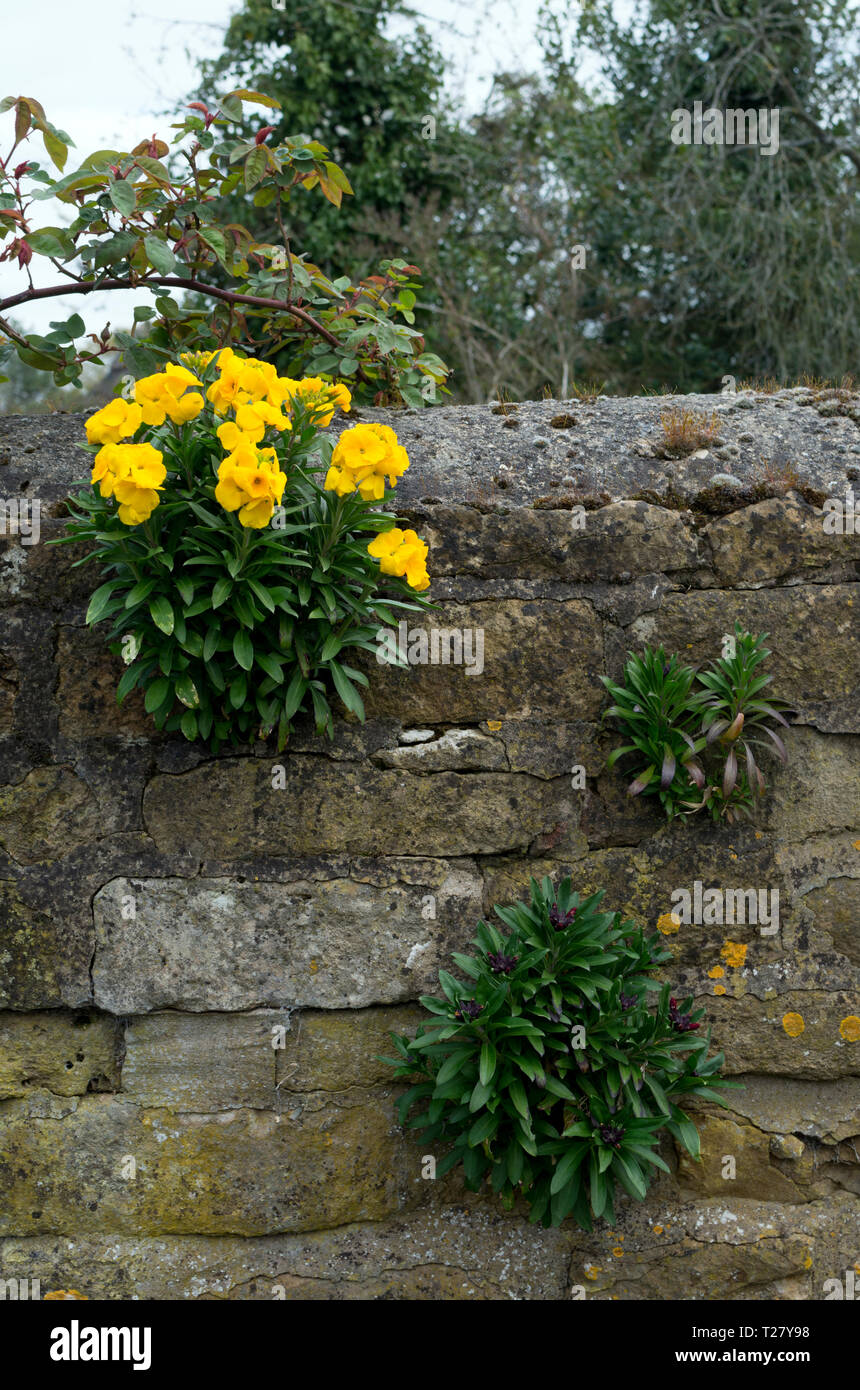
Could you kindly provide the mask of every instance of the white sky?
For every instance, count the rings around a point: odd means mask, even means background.
[[[74,139],[66,173],[95,148],[129,149],[154,131],[165,133],[170,120],[160,113],[175,110],[196,81],[196,58],[217,55],[229,16],[241,6],[236,0],[141,0],[128,5],[111,0],[39,0],[36,7],[6,0],[2,7],[2,53],[0,57],[0,95],[31,95],[42,103],[48,119]],[[456,0],[414,0],[414,6],[452,65],[452,90],[462,92],[470,106],[478,106],[495,69],[538,66],[539,50],[534,37],[540,0],[483,0],[473,9]],[[99,331],[108,318],[116,328],[130,324],[134,303],[151,303],[151,295],[111,292],[90,296],[72,295],[22,306],[12,311],[13,322],[27,329],[47,333],[49,322],[80,312],[91,330]],[[0,298],[21,291],[27,284],[16,263],[0,265]],[[34,256],[30,269],[38,287],[56,283],[56,272],[45,258]],[[69,221],[69,208],[47,201],[39,208],[41,225]],[[0,114],[0,153],[8,150],[13,124],[12,113]],[[29,141],[34,157],[48,163],[38,134]],[[15,154],[22,160],[29,152],[26,145]]]

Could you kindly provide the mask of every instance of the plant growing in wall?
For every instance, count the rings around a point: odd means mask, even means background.
[[[736,623],[725,653],[704,672],[680,663],[678,657],[647,646],[641,656],[629,652],[622,685],[601,676],[613,702],[604,715],[615,719],[627,741],[606,760],[609,767],[630,754],[636,773],[627,790],[631,796],[656,794],[669,819],[707,809],[714,821],[725,818],[729,823],[750,815],[767,788],[753,749],[767,747],[785,763],[788,754],[772,723],[789,728],[785,715],[790,707],[784,700],[763,694],[772,677],[759,669],[770,653],[764,646],[767,634],[753,636]]]
[[[709,1055],[709,1036],[699,1033],[702,1010],[691,1011],[692,999],[675,1000],[668,984],[658,985],[650,972],[670,957],[657,936],[646,938],[641,928],[600,907],[602,892],[582,899],[566,878],[557,889],[548,878],[531,881],[531,902],[493,909],[501,925],[480,921],[471,953],[452,956],[466,980],[439,971],[442,996],[421,998],[431,1017],[413,1039],[392,1035],[399,1056],[385,1059],[410,1086],[399,1101],[400,1122],[419,1130],[422,1147],[437,1142],[451,1146],[435,1169],[439,1176],[460,1164],[471,1191],[487,1182],[509,1207],[519,1194],[530,1204],[530,1220],[550,1227],[570,1216],[588,1231],[594,1218],[613,1220],[616,1184],[637,1200],[644,1198],[656,1169],[669,1170],[657,1149],[664,1130],[696,1158],[699,1152],[698,1130],[677,1102],[693,1095],[726,1104],[716,1088],[734,1085],[719,1078],[723,1054]]]
[[[139,687],[157,727],[207,741],[213,750],[277,733],[278,749],[286,744],[294,715],[312,711],[318,732],[333,733],[332,695],[362,720],[365,674],[348,664],[351,651],[376,651],[379,628],[397,624],[395,611],[425,608],[427,546],[412,530],[399,528],[383,504],[410,463],[392,428],[371,422],[345,430],[335,446],[323,433],[337,409],[350,410],[349,390],[320,378],[280,378],[272,365],[225,349],[216,353],[191,354],[134,384],[133,399],[116,398],[87,421],[88,450],[94,455],[90,488],[70,500],[68,533],[59,542],[88,542],[92,548],[77,564],[95,561],[106,577],[91,597],[86,622],[110,622],[109,640],[128,665],[117,690],[118,701]]]

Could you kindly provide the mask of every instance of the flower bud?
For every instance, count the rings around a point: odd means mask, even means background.
[[[265,126],[258,131],[255,137],[255,144],[258,146],[264,142],[268,135],[272,133],[275,128],[272,126]]]
[[[22,268],[29,264],[32,258],[33,252],[26,240],[22,239],[17,242],[17,255],[19,267]]]

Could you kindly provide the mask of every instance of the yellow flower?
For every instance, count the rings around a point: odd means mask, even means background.
[[[381,573],[405,577],[410,587],[418,591],[428,588],[430,583],[426,568],[427,544],[419,538],[414,530],[401,530],[395,527],[379,534],[367,547],[369,554],[380,561]]]
[[[236,410],[235,421],[227,421],[217,429],[217,435],[224,448],[230,451],[236,448],[243,440],[258,443],[264,436],[267,427],[272,426],[282,431],[292,429],[292,421],[278,409],[265,400],[239,405]]]
[[[122,438],[133,435],[142,422],[142,411],[140,405],[129,402],[121,397],[117,397],[86,420],[85,426],[88,442],[105,445],[119,443]]]
[[[332,454],[331,464],[324,486],[341,496],[357,489],[365,500],[381,501],[384,496],[386,475],[392,488],[409,466],[407,451],[398,443],[396,433],[389,427],[375,422],[355,426],[343,432]]]
[[[205,406],[202,396],[195,392],[188,401],[180,400],[189,386],[203,384],[187,368],[179,364],[169,363],[163,371],[141,379],[135,384],[135,398],[142,409],[144,423],[154,427],[162,425],[168,416],[174,423],[183,423],[196,417]]]
[[[349,412],[351,405],[351,395],[345,384],[328,382],[319,377],[307,377],[298,381],[290,378],[278,378],[271,399],[281,403],[287,400],[297,399],[309,410],[313,411],[315,423],[324,428],[331,422],[335,407],[340,407],[345,413]]]
[[[147,520],[160,501],[158,490],[163,484],[166,477],[166,469],[162,462],[163,454],[149,443],[139,444],[109,444],[104,446],[95,457],[91,481],[98,484],[102,497],[115,496],[120,504],[118,514],[124,525],[135,525]]]
[[[243,526],[258,529],[267,526],[273,514],[275,502],[280,502],[286,483],[286,476],[279,467],[274,449],[258,449],[245,437],[221,464],[218,471],[219,482],[215,490],[216,501],[227,511],[239,511],[239,520]]]

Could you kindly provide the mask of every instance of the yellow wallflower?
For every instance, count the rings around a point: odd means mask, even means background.
[[[228,511],[239,511],[239,520],[243,526],[258,529],[267,526],[273,514],[275,502],[280,502],[286,483],[286,476],[279,467],[274,449],[258,449],[245,437],[221,464],[218,471],[219,482],[215,490],[216,501]]]
[[[162,462],[163,454],[149,443],[137,444],[109,444],[104,446],[95,457],[91,481],[98,484],[102,497],[115,496],[119,504],[118,516],[125,525],[135,525],[147,520],[160,501],[158,490],[163,484],[166,477],[166,469]]]
[[[390,427],[376,423],[366,423],[344,431],[335,447],[324,486],[342,496],[357,489],[364,500],[378,501],[384,498],[386,476],[392,488],[409,466],[409,459],[405,449],[398,443],[396,434]]]
[[[140,426],[143,416],[140,405],[118,397],[96,412],[86,421],[85,426],[88,442],[104,445],[119,443],[122,438],[132,436]]]
[[[183,423],[195,418],[204,407],[203,396],[198,392],[191,393],[189,397],[182,399],[189,386],[202,384],[187,368],[179,364],[169,363],[163,371],[141,379],[135,384],[135,399],[142,409],[144,423],[154,427],[162,425],[167,417],[175,423]]]
[[[418,591],[428,588],[430,583],[426,568],[427,544],[420,539],[413,529],[402,530],[395,527],[379,534],[367,547],[368,553],[379,560],[382,573],[405,577],[410,587]]]
[[[309,410],[313,410],[315,423],[322,427],[327,427],[333,417],[335,407],[340,407],[345,413],[349,412],[351,405],[351,395],[347,387],[342,383],[330,383],[319,377],[307,377],[298,381],[290,378],[278,378],[274,394],[281,401],[297,399]]]
[[[263,438],[267,427],[271,426],[283,431],[292,429],[292,422],[283,412],[265,400],[238,405],[234,421],[228,421],[218,427],[217,434],[224,448],[232,452],[243,440],[257,443]]]

